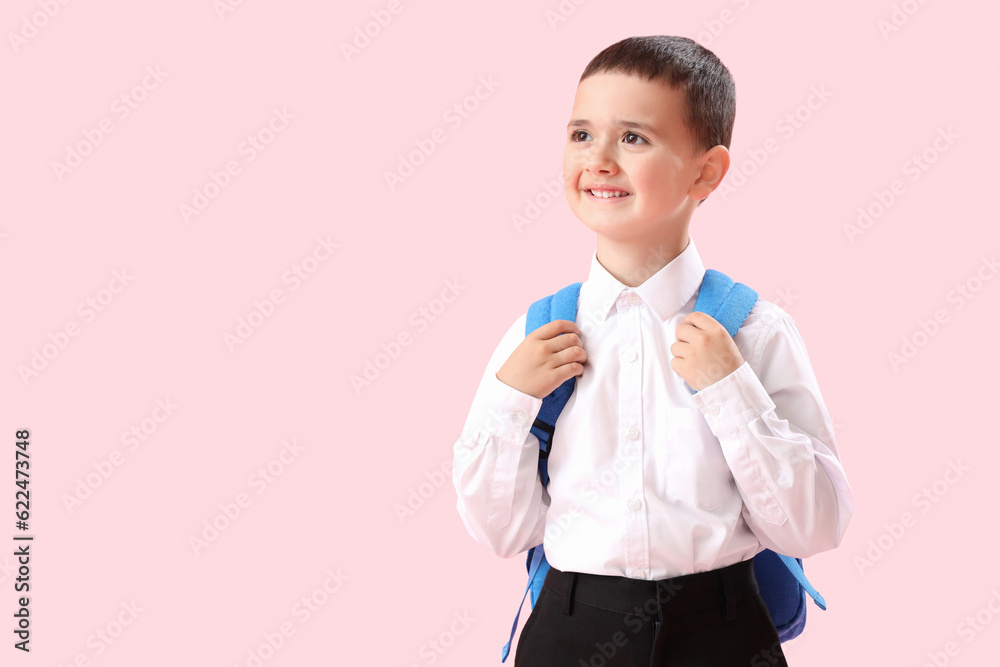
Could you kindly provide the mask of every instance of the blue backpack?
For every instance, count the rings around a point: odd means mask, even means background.
[[[821,609],[826,609],[826,601],[805,578],[801,558],[794,558],[765,549],[753,557],[753,567],[763,599],[782,642],[795,638],[803,631],[806,619],[806,592]],[[731,336],[735,336],[759,297],[755,291],[742,283],[735,283],[726,275],[711,269],[706,269],[694,310],[709,314],[726,328]],[[557,419],[575,387],[575,376],[570,378],[544,398],[531,432],[539,439],[538,472],[544,487],[548,484],[547,462]],[[527,311],[526,335],[553,320],[564,319],[575,323],[581,282],[577,282],[534,302]],[[502,663],[506,660],[518,623],[524,599],[530,591],[530,605],[534,607],[550,567],[545,557],[542,544],[527,550],[528,585],[514,620],[509,639],[502,649]]]

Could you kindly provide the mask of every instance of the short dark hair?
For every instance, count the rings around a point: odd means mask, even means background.
[[[591,60],[580,78],[581,82],[589,76],[607,71],[645,77],[647,81],[657,79],[683,91],[686,101],[686,116],[684,120],[694,140],[696,149],[707,150],[720,144],[729,149],[735,117],[735,85],[730,72],[714,53],[689,38],[677,36],[637,36],[624,39],[606,48]]]

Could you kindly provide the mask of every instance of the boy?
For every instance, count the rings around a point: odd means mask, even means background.
[[[453,475],[460,515],[471,536],[506,559],[542,543],[551,568],[518,642],[514,667],[786,665],[774,625],[759,594],[751,559],[764,548],[802,558],[839,546],[855,505],[834,441],[832,425],[800,335],[791,317],[775,304],[759,299],[734,338],[711,316],[693,310],[705,268],[687,230],[695,208],[720,184],[730,164],[729,148],[735,113],[735,88],[729,72],[713,53],[687,38],[658,36],[626,38],[598,54],[581,75],[567,132],[564,165],[565,193],[571,210],[598,237],[588,279],[581,287],[577,321],[556,320],[525,336],[526,313],[513,323],[491,357],[455,451]],[[544,489],[537,473],[538,439],[529,431],[545,396],[574,375],[576,386],[557,423],[548,464],[550,484]]]

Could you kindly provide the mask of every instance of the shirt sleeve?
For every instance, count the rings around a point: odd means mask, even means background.
[[[744,502],[743,517],[764,547],[785,555],[803,558],[838,547],[854,511],[854,499],[836,448],[832,422],[822,398],[801,334],[787,313],[775,320],[763,336],[757,373],[746,363],[724,378],[694,394],[694,400],[718,439]]]
[[[461,435],[455,444],[452,477],[458,498],[457,509],[470,535],[497,555],[508,558],[542,543],[545,517],[550,501],[537,471],[539,447],[538,438],[529,432],[542,406],[542,400],[513,388],[498,379],[496,373],[524,338],[526,314],[519,317],[501,340],[487,366],[474,399]]]

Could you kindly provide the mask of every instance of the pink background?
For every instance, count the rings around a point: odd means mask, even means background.
[[[744,169],[743,184],[727,197],[714,195],[693,217],[691,232],[706,264],[736,276],[791,313],[807,341],[858,509],[841,548],[807,559],[807,572],[830,603],[827,613],[810,606],[807,632],[784,647],[791,665],[924,665],[988,665],[1000,648],[1000,574],[995,569],[993,514],[997,483],[995,326],[1000,285],[988,263],[1000,246],[996,214],[984,205],[996,191],[996,5],[982,3],[723,1],[704,3],[582,2],[243,2],[220,15],[211,0],[163,3],[14,0],[4,3],[2,198],[0,205],[0,300],[4,323],[0,383],[0,517],[0,609],[5,620],[2,664],[176,665],[294,665],[496,665],[525,581],[522,557],[500,560],[472,541],[458,518],[448,465],[484,367],[504,331],[538,297],[586,276],[595,240],[558,197],[548,202],[544,184],[559,178],[565,128],[580,72],[598,51],[627,35],[678,34],[694,37],[717,53],[734,74],[740,96],[728,180]],[[14,577],[14,432],[31,430],[31,655],[13,649]],[[277,289],[281,299],[245,340],[231,350],[225,339]],[[360,393],[350,381],[401,335],[407,343]],[[180,213],[231,161],[238,170],[196,216]],[[392,190],[384,177],[433,136],[443,140]],[[341,51],[374,17],[391,18],[350,60]],[[861,206],[882,214],[851,242],[847,233]],[[75,147],[88,155],[60,179],[53,166]],[[918,344],[915,355],[895,370],[888,359],[907,339]],[[197,552],[190,544],[213,520],[223,528]],[[50,356],[36,375],[22,376],[36,352]],[[952,485],[944,480],[951,461],[969,467]],[[312,272],[299,284],[283,278],[298,265]],[[921,328],[941,310],[946,320],[926,337]],[[911,159],[927,151],[928,169],[914,173]],[[972,300],[955,300],[958,284],[977,290]],[[811,91],[825,88],[829,98],[808,108]],[[934,504],[913,500],[938,482]],[[532,223],[518,231],[511,217],[531,213]],[[895,11],[899,30],[879,32]],[[450,280],[459,296],[439,301]],[[77,308],[103,299],[100,313]],[[134,427],[145,440],[121,440]],[[446,112],[466,103],[466,118]],[[396,507],[416,506],[402,521]],[[933,142],[950,127],[954,140]]]

